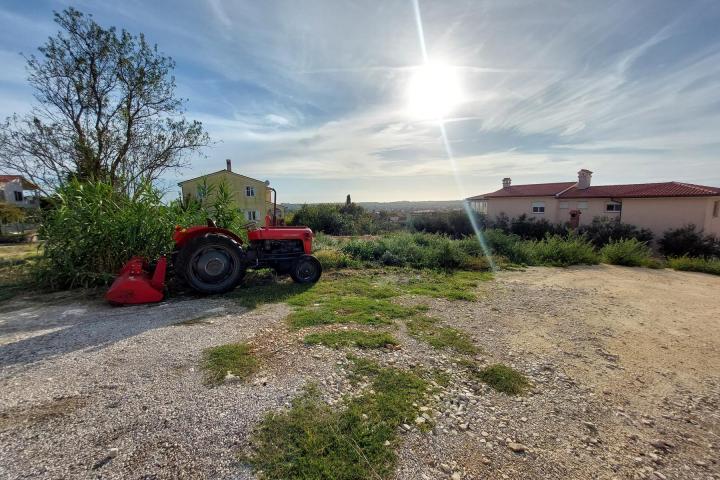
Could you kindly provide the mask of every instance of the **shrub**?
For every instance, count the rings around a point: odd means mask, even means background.
[[[583,225],[578,228],[577,233],[584,236],[596,247],[600,248],[607,244],[612,240],[631,239],[635,239],[641,242],[649,243],[653,239],[653,235],[651,231],[646,229],[639,229],[633,225],[622,223],[617,220],[606,217],[595,217],[589,225]]]
[[[631,266],[647,266],[651,263],[652,251],[645,242],[641,242],[634,238],[622,240],[612,240],[603,247],[600,252],[603,262],[616,265]]]
[[[696,231],[696,225],[690,224],[682,228],[667,230],[659,241],[660,251],[665,255],[669,257],[680,257],[684,256],[697,257],[720,257],[720,239],[712,235],[703,235],[702,231]]]
[[[438,233],[447,235],[453,238],[459,238],[474,234],[474,230],[471,219],[465,211],[453,211],[428,214],[417,216],[412,219],[412,228],[417,231],[428,233]],[[485,224],[485,219],[483,215],[475,213],[471,214],[475,216],[475,221],[478,226],[482,228]]]
[[[521,243],[520,249],[525,251],[525,255],[530,258],[530,263],[535,265],[558,266],[568,266],[578,264],[595,264],[599,263],[599,258],[592,245],[582,237],[574,235],[564,238],[558,235],[553,235],[539,241],[528,241]]]
[[[216,204],[207,207],[196,203],[187,204],[177,201],[168,206],[162,203],[162,193],[148,184],[143,186],[131,197],[115,190],[108,184],[100,182],[81,182],[73,180],[58,190],[50,209],[44,212],[44,217],[39,233],[44,240],[43,254],[36,266],[35,277],[41,285],[52,288],[88,287],[107,284],[130,257],[137,255],[153,259],[170,252],[173,248],[172,233],[175,225],[204,224]],[[226,213],[221,224],[232,227],[232,215]]]
[[[528,249],[524,247],[524,243],[518,235],[506,233],[499,229],[491,229],[483,232],[486,241],[493,254],[501,256],[513,263],[520,264],[531,264],[532,262]]]
[[[47,211],[39,233],[45,239],[43,255],[38,264],[37,277],[41,283],[52,288],[71,288],[106,284],[127,260],[135,254],[154,259],[172,248],[171,237],[174,221],[168,210],[161,202],[161,193],[149,187],[144,187],[132,198],[116,191],[107,183],[83,183],[72,181],[58,191],[54,208]]]
[[[353,239],[341,247],[341,251],[360,261],[377,263],[385,265],[450,270],[463,268],[470,269],[487,268],[487,264],[468,254],[466,250],[469,240],[454,240],[446,236],[437,234],[412,233],[399,233],[370,239]]]
[[[289,223],[293,225],[304,225],[309,227],[315,232],[321,232],[331,235],[351,235],[371,233],[376,233],[379,228],[375,223],[373,217],[362,207],[353,203],[343,205],[335,204],[323,204],[303,205],[298,211],[294,213]]]
[[[523,239],[529,239],[540,240],[544,238],[548,235],[564,235],[568,232],[563,226],[552,224],[545,219],[538,220],[534,218],[529,218],[526,214],[522,214],[518,218],[510,220],[509,232],[518,236]]]
[[[683,271],[691,271],[700,272],[717,275],[720,275],[720,259],[691,258],[691,257],[684,256],[682,257],[669,258],[668,262],[668,266],[673,269]]]

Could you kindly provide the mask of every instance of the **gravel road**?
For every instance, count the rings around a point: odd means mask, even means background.
[[[411,425],[403,429],[404,443],[399,455],[397,479],[663,478],[720,479],[720,278],[692,273],[601,266],[563,269],[533,268],[523,272],[504,272],[480,287],[476,303],[402,296],[398,302],[428,304],[432,314],[469,333],[482,351],[475,359],[482,364],[504,362],[526,373],[534,385],[531,394],[521,397],[506,397],[463,375],[452,353],[434,350],[397,330],[402,349],[361,353],[386,365],[435,367],[446,371],[451,383],[428,402],[427,413],[435,427],[424,434]],[[25,298],[0,306],[0,478],[254,478],[237,458],[248,445],[249,434],[266,412],[284,408],[307,382],[317,382],[331,403],[353,388],[346,380],[345,351],[301,345],[302,332],[290,332],[283,321],[290,308],[283,304],[267,305],[248,311],[229,298],[175,300],[152,306],[112,308],[99,301],[66,295],[40,299]],[[251,341],[261,359],[260,372],[247,382],[231,382],[212,389],[204,385],[197,365],[203,348],[236,341]]]

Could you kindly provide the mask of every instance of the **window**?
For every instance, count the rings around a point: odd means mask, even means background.
[[[618,203],[607,203],[606,206],[606,212],[620,212],[622,208],[622,204]]]
[[[485,201],[472,201],[471,204],[472,209],[477,212],[480,213],[486,214],[487,212],[487,202]]]
[[[559,208],[562,209],[568,209],[569,207],[569,206],[568,202],[560,202],[559,204]]]
[[[720,201],[716,201],[714,202],[713,211],[713,217],[719,217],[720,215]]]
[[[533,202],[532,205],[532,213],[539,214],[540,214],[544,213],[545,209],[545,203],[543,202]]]
[[[252,221],[258,220],[257,219],[257,212],[255,211],[247,211],[246,214],[247,220]]]
[[[250,186],[246,186],[246,196],[249,197],[255,197],[255,191],[254,187]]]
[[[23,200],[23,192],[21,191],[15,191],[14,194],[15,201],[20,202]]]
[[[585,201],[580,201],[579,203],[578,201],[577,208],[580,209],[587,209],[588,207],[588,203]]]

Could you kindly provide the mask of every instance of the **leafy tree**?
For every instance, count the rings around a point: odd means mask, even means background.
[[[198,121],[187,121],[183,115],[185,101],[175,96],[174,60],[159,53],[157,46],[151,46],[142,34],[135,36],[124,30],[118,32],[114,27],[104,28],[95,22],[92,17],[69,7],[54,17],[61,30],[39,48],[39,55],[26,57],[29,83],[34,89],[37,103],[29,115],[9,117],[0,129],[0,169],[20,173],[39,185],[46,194],[73,178],[107,182],[120,191],[133,192],[146,182],[154,180],[167,170],[186,165],[188,155],[209,143],[209,138]]]

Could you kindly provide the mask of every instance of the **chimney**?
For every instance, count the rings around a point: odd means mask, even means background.
[[[592,174],[593,172],[586,169],[581,169],[578,173],[578,177],[577,188],[580,190],[588,189],[590,187]]]
[[[509,188],[511,184],[511,178],[507,177],[505,178],[503,178],[502,183],[503,184],[503,188]]]
[[[228,172],[232,172],[231,165],[231,159],[226,159],[226,169]]]

